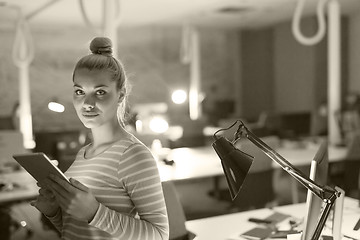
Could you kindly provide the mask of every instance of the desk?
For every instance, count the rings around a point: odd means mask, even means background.
[[[166,156],[166,160],[173,160],[175,164],[173,165],[165,165],[162,161],[158,161],[158,165],[161,181],[172,181],[189,180],[201,178],[214,178],[214,194],[219,194],[219,180],[222,175],[223,177],[223,171],[219,157],[216,154],[212,146],[203,146],[205,147],[182,148],[170,149]],[[315,155],[321,143],[313,143],[303,147],[292,147],[284,146],[273,149],[277,152],[292,164],[297,167],[302,166],[310,166],[311,162]],[[347,151],[346,147],[329,146],[329,160],[331,163],[340,162],[346,159]],[[299,202],[298,183],[295,179],[291,178],[291,194],[292,202],[295,203]],[[277,171],[279,171],[280,166],[275,162],[269,159],[272,163],[273,168]]]
[[[299,219],[303,218],[306,207],[305,203],[300,204],[298,204],[276,207],[273,210],[264,208],[265,209],[261,209],[236,213],[213,217],[194,220],[185,222],[188,230],[196,234],[197,236],[196,240],[218,240],[231,239],[231,236],[238,236],[239,234],[251,229],[257,225],[248,221],[249,217],[264,218],[270,215],[276,211],[287,214]],[[355,226],[356,222],[360,217],[360,210],[358,200],[345,197],[342,227],[343,233],[345,233],[357,239],[360,239],[360,231],[351,231],[351,227]]]
[[[313,144],[311,145],[303,148],[289,147],[280,147],[274,150],[278,153],[292,164],[296,166],[310,165],[320,145],[318,144]],[[328,150],[329,162],[337,162],[345,160],[348,152],[348,149],[345,147],[340,147],[329,145]],[[278,164],[274,162],[274,167],[279,167],[279,165]]]
[[[13,190],[5,191],[0,191],[0,204],[4,204],[19,201],[31,199],[35,198],[38,194],[38,188],[35,181],[30,174],[23,170],[18,171],[9,173],[4,173],[0,174],[0,182],[5,183],[15,184]]]
[[[334,185],[337,185],[347,192],[347,193],[353,191],[359,187],[358,183],[359,169],[360,162],[353,159],[348,159],[348,148],[338,146],[330,145],[328,146],[329,166],[329,171],[328,182]],[[304,167],[308,166],[307,170],[301,169],[306,174],[308,174],[308,169],[310,169],[311,162],[315,155],[317,151],[319,146],[316,144],[312,144],[304,148],[296,148],[282,147],[275,150],[282,156],[292,164],[296,167]],[[299,201],[298,187],[299,183],[293,178],[289,178],[291,182],[291,192],[293,204]],[[273,162],[273,166],[275,169],[280,167],[277,163]],[[360,155],[358,158],[360,159]]]
[[[223,171],[220,160],[215,152],[211,146],[207,146],[203,147],[187,148],[188,147],[181,148],[171,149],[165,158],[168,160],[173,160],[175,164],[171,165],[167,165],[160,161],[159,160],[158,165],[161,181],[172,181],[187,180],[199,178],[214,177],[223,175]]]
[[[223,171],[220,160],[211,145],[202,147],[195,147],[191,148],[185,147],[182,148],[170,149],[166,157],[167,160],[173,160],[175,164],[173,165],[167,165],[160,161],[158,163],[161,180],[166,181],[172,180],[173,181],[216,176],[223,175]],[[305,166],[310,164],[318,149],[319,145],[314,145],[304,148],[297,148],[281,147],[273,149],[295,166]],[[344,147],[339,147],[329,146],[329,162],[336,162],[346,159],[347,149]],[[281,167],[275,162],[273,162],[273,167],[277,168]]]

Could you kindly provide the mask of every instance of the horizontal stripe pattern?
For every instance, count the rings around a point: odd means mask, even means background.
[[[85,147],[80,150],[74,162],[65,174],[70,178],[75,178],[90,189],[100,204],[93,220],[89,223],[78,220],[64,213],[56,218],[50,219],[53,223],[57,223],[57,227],[62,229],[62,233],[63,239],[100,239],[98,240],[133,239],[149,240],[158,239],[168,239],[169,234],[169,230],[166,207],[162,190],[159,174],[156,163],[149,149],[133,136],[131,138],[120,140],[104,152],[95,157],[87,159],[84,157],[85,151]]]

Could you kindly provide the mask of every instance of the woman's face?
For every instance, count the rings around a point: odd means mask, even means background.
[[[75,71],[74,80],[73,103],[78,116],[86,128],[95,128],[107,124],[117,122],[117,110],[120,99],[120,91],[117,90],[116,86],[116,82],[112,80],[110,72],[95,70],[80,69]]]

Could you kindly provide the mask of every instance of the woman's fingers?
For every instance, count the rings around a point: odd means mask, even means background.
[[[70,178],[70,183],[75,187],[80,190],[87,192],[89,192],[89,191],[88,187],[84,185],[80,182],[77,180],[73,178]]]
[[[54,195],[52,191],[48,189],[44,188],[40,188],[39,190],[39,194],[50,200],[51,199],[55,198],[54,197]]]
[[[45,181],[46,186],[51,190],[57,200],[58,200],[59,204],[65,206],[68,201],[75,195],[76,195],[79,190],[80,189],[78,189],[68,182],[54,175],[50,175]],[[81,184],[78,182],[79,188]],[[81,185],[84,187],[86,186]]]

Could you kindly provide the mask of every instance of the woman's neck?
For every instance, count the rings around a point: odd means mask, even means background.
[[[126,130],[118,124],[117,125],[111,126],[108,125],[104,125],[100,127],[91,129],[92,133],[92,142],[87,148],[85,151],[85,155],[83,155],[87,158],[90,158],[102,153],[117,141],[125,137],[127,134]]]
[[[91,129],[93,141],[92,139],[92,148],[96,148],[105,144],[107,144],[112,143],[120,139],[125,136],[126,132],[124,128],[122,127],[117,123],[112,123],[114,124],[109,124],[101,126],[100,127]]]

